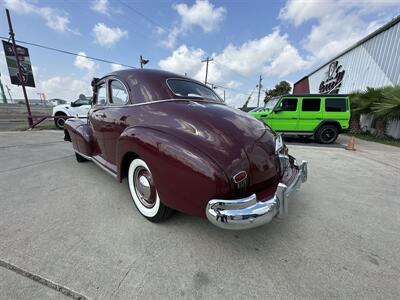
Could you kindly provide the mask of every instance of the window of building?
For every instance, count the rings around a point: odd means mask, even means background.
[[[325,101],[325,111],[328,112],[344,112],[347,110],[346,99],[347,98],[326,98]]]
[[[307,112],[315,112],[320,111],[320,105],[321,99],[319,98],[303,98],[302,103],[302,111]]]

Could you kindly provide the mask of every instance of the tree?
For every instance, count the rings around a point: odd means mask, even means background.
[[[291,87],[290,83],[286,81],[282,81],[278,84],[276,84],[274,88],[266,91],[264,102],[266,102],[273,97],[284,95],[290,93],[292,88]]]
[[[385,135],[385,131],[387,122],[400,119],[400,86],[388,86],[380,88],[373,88],[367,87],[366,91],[354,93],[350,95],[351,107],[351,130],[356,133],[360,131],[360,115],[373,115],[372,125],[376,130],[375,136],[383,138]]]
[[[372,106],[372,110],[374,114],[377,121],[376,120],[377,137],[384,137],[385,133],[385,130],[387,122],[400,119],[400,86],[389,86],[381,89],[381,94],[382,96],[379,102],[374,102]]]
[[[352,133],[356,133],[360,132],[360,119],[361,115],[368,115],[374,112],[372,110],[372,104],[380,102],[382,97],[382,93],[380,88],[373,88],[367,87],[366,92],[360,92],[354,93],[350,95],[351,111],[352,112],[351,117],[350,125]]]

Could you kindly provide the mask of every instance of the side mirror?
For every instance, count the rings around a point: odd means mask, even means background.
[[[76,106],[75,101],[74,101],[70,103],[71,108],[72,107],[76,107],[77,105]]]
[[[274,112],[277,113],[282,112],[283,111],[282,107],[276,107],[275,109],[274,107]]]

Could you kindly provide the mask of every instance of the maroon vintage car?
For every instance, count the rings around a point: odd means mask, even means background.
[[[65,139],[72,142],[78,162],[91,160],[121,182],[126,177],[134,203],[140,213],[150,221],[158,222],[168,218],[173,210],[206,218],[212,223],[225,229],[246,229],[269,223],[274,216],[283,217],[287,214],[288,196],[307,179],[307,161],[298,162],[288,154],[281,138],[262,122],[239,110],[227,106],[213,90],[201,83],[183,76],[157,70],[119,70],[93,82],[94,100],[87,119],[68,119],[65,125]]]

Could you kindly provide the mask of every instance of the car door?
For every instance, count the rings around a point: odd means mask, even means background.
[[[321,98],[317,97],[305,97],[301,99],[301,108],[299,122],[299,130],[306,132],[311,132],[315,130],[322,120],[323,115],[322,111]]]
[[[271,115],[271,127],[276,131],[297,131],[298,129],[299,110],[298,109],[298,98],[294,97],[283,97],[274,109]]]
[[[106,117],[107,99],[108,99],[107,94],[107,89],[106,82],[104,81],[97,84],[95,97],[94,98],[94,104],[89,113],[89,121],[91,125],[95,142],[98,147],[94,148],[95,152],[94,155],[99,155],[106,160],[106,147],[104,141],[104,123]]]
[[[124,83],[118,79],[114,78],[110,78],[107,84],[109,91],[108,95],[109,97],[107,112],[104,121],[103,129],[104,141],[106,147],[107,161],[112,164],[116,166],[116,151],[117,141],[121,134],[127,126],[126,120],[127,118],[127,111],[125,105],[129,103],[129,95],[128,90]]]

